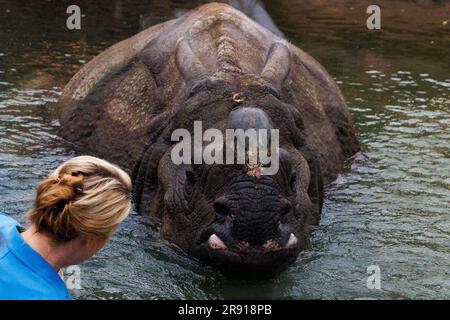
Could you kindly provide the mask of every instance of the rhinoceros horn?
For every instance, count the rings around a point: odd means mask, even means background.
[[[283,43],[277,42],[271,46],[268,54],[265,65],[261,74],[261,77],[270,83],[277,93],[281,92],[282,85],[288,74],[290,69],[291,61],[291,57],[289,49]]]
[[[197,56],[193,51],[187,39],[181,39],[177,44],[175,56],[176,65],[185,82],[189,91],[197,84],[207,76],[207,72],[204,66]]]

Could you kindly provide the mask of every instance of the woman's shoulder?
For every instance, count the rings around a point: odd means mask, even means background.
[[[23,240],[20,236],[17,229],[20,225],[16,220],[4,214],[0,214],[0,300],[7,299],[34,299],[57,300],[65,300],[71,298],[64,284],[57,274],[47,262],[36,252],[32,248],[25,244]]]

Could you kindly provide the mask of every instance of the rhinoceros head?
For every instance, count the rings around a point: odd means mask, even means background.
[[[176,53],[177,66],[186,84],[187,98],[174,119],[173,130],[183,128],[195,136],[194,122],[202,120],[202,130],[212,129],[225,134],[227,129],[279,130],[279,139],[276,150],[278,167],[274,174],[263,175],[266,166],[258,163],[205,163],[204,159],[195,162],[194,155],[197,146],[192,146],[191,163],[174,163],[171,152],[177,143],[162,157],[158,169],[160,200],[156,208],[162,215],[162,236],[198,258],[215,266],[228,276],[235,278],[263,278],[272,277],[295,261],[299,252],[308,246],[309,227],[317,218],[320,211],[322,188],[318,168],[313,160],[308,158],[302,150],[302,145],[298,138],[299,125],[295,120],[290,104],[282,100],[283,82],[288,75],[291,61],[288,47],[278,42],[271,47],[262,72],[256,75],[240,74],[210,75],[186,41],[180,41]],[[224,162],[226,147],[225,139],[216,141],[216,152],[223,152]],[[203,140],[201,148],[207,147]],[[247,158],[249,150],[245,149]]]

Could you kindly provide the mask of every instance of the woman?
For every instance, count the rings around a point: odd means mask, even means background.
[[[25,231],[15,220],[0,214],[0,299],[71,299],[66,287],[58,273],[62,267],[78,264],[90,258],[106,244],[120,222],[126,218],[131,207],[131,195],[132,185],[129,176],[119,168],[103,160],[87,156],[82,156],[71,159],[60,166],[38,187],[34,204],[26,216],[32,225]]]

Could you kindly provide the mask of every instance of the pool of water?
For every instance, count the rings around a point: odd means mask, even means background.
[[[363,151],[339,178],[328,187],[321,221],[314,231],[311,250],[302,253],[294,265],[276,279],[262,282],[232,281],[176,252],[158,238],[158,233],[144,217],[132,212],[109,244],[91,260],[81,265],[82,289],[70,292],[77,299],[246,298],[330,299],[389,298],[450,298],[450,41],[450,5],[443,3],[382,1],[382,30],[370,31],[365,27],[366,1],[342,1],[331,7],[320,1],[296,1],[280,0],[267,3],[268,12],[287,38],[319,60],[336,80],[345,95],[356,125]],[[91,58],[109,46],[151,25],[167,20],[196,5],[202,1],[77,1],[84,14],[81,31],[68,31],[65,26],[67,1],[26,2],[0,0],[0,210],[23,222],[23,213],[30,207],[36,185],[58,165],[76,154],[74,147],[57,136],[59,123],[52,103],[57,100],[65,83]],[[381,289],[367,289],[367,267],[378,265],[381,272]]]

